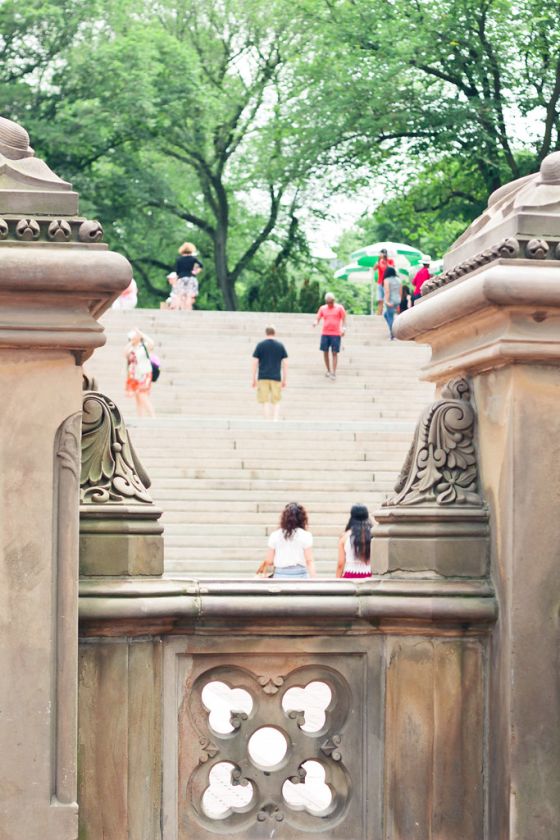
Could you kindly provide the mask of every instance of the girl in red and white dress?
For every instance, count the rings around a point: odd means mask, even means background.
[[[150,354],[154,347],[154,341],[139,330],[135,329],[128,333],[128,342],[125,349],[125,354],[127,366],[126,391],[127,395],[134,396],[138,416],[155,416],[155,412],[149,397],[152,383],[152,366]]]
[[[363,505],[354,505],[351,509],[350,517],[345,530],[339,540],[338,561],[336,572],[336,578],[355,579],[362,579],[371,577],[370,553],[371,547],[371,535],[372,525],[367,507]]]

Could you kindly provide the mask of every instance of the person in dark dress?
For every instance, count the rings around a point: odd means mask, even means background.
[[[277,422],[279,418],[279,408],[282,390],[287,385],[287,353],[284,345],[275,338],[275,329],[272,325],[265,329],[266,339],[258,343],[253,354],[252,379],[252,387],[257,389],[257,401],[263,405],[265,419],[272,419]]]
[[[191,310],[199,290],[197,276],[202,269],[203,265],[196,255],[197,253],[196,247],[192,243],[184,242],[179,249],[179,256],[176,261],[175,270],[178,278],[174,289],[175,294],[179,299],[179,306],[176,308]]]

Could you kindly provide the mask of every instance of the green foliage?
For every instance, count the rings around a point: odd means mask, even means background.
[[[227,0],[40,0],[33,4],[4,0],[0,5],[0,112],[25,124],[38,154],[81,192],[83,213],[103,220],[109,244],[130,258],[139,284],[141,304],[156,305],[169,294],[166,278],[183,240],[194,240],[204,261],[199,306],[313,311],[332,280],[325,268],[312,259],[300,220],[358,186],[386,184],[385,199],[342,238],[340,255],[376,238],[406,240],[435,256],[443,252],[486,204],[488,193],[506,181],[536,170],[545,154],[560,148],[560,37],[556,0],[380,0]],[[368,310],[368,290],[343,282],[335,290],[352,311]]]

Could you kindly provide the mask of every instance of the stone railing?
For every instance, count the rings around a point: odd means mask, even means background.
[[[453,816],[453,828],[445,837],[478,840],[483,836],[484,793],[481,772],[485,762],[483,731],[488,634],[497,614],[491,587],[483,581],[395,580],[301,582],[88,580],[81,582],[80,722],[80,817],[85,837],[107,836],[178,840],[216,838],[294,838],[316,833],[330,839],[373,840],[380,837],[411,838],[405,828]]]

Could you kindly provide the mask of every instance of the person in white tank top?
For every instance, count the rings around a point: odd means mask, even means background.
[[[308,518],[305,508],[297,503],[293,502],[286,505],[282,513],[279,528],[271,533],[268,540],[268,551],[265,559],[257,571],[258,575],[266,575],[268,569],[274,569],[273,577],[287,579],[312,578],[316,576],[312,551],[313,539],[312,534],[307,530]]]
[[[371,548],[371,531],[372,525],[367,507],[363,505],[354,505],[351,509],[350,517],[345,530],[340,538],[336,574],[336,578],[353,579],[362,579],[371,577],[370,552]]]

